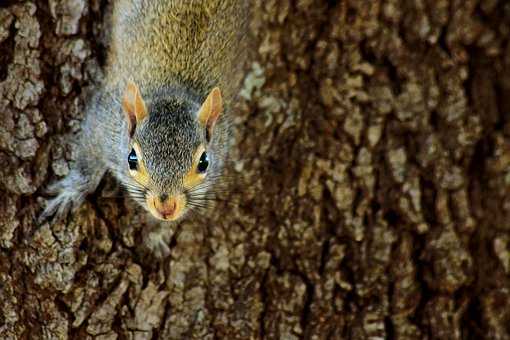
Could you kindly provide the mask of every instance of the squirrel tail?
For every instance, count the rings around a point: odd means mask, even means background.
[[[115,6],[113,18],[113,28],[112,51],[109,62],[111,79],[113,83],[125,82],[127,77],[144,88],[171,84],[184,85],[195,92],[204,99],[213,86],[219,86],[227,100],[233,96],[241,76],[240,69],[244,58],[249,10],[249,1],[235,0],[119,0]]]

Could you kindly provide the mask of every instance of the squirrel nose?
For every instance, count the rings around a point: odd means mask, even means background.
[[[177,202],[175,198],[168,198],[168,195],[164,194],[158,199],[160,200],[156,200],[156,205],[155,207],[160,214],[161,214],[164,219],[167,219],[172,217],[176,211],[177,206]]]

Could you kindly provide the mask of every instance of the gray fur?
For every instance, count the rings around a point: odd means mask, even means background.
[[[130,137],[120,102],[128,80],[134,81],[139,87],[150,114],[136,129],[133,137],[140,145],[151,178],[150,189],[170,194],[181,191],[183,175],[190,169],[193,154],[200,142],[205,144],[205,131],[196,120],[198,110],[212,88],[219,85],[223,95],[224,107],[227,112],[241,77],[242,53],[241,39],[244,35],[249,2],[233,0],[117,0],[114,12],[112,45],[105,80],[86,107],[86,117],[81,126],[81,133],[76,142],[77,150],[76,157],[68,176],[51,186],[49,191],[56,195],[48,204],[41,216],[42,220],[53,215],[59,219],[70,209],[80,205],[88,193],[93,192],[106,171],[111,171],[119,181],[129,187],[135,186],[143,190],[129,175],[127,157],[130,151]],[[219,177],[226,157],[229,136],[227,118],[224,111],[217,123],[211,140],[207,147],[210,163],[204,188]]]

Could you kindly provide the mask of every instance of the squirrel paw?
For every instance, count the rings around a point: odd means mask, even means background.
[[[152,253],[156,258],[161,259],[168,257],[170,254],[170,248],[167,241],[165,239],[166,233],[160,229],[156,231],[152,231],[147,234],[144,240],[145,245]]]
[[[87,191],[85,190],[84,185],[78,184],[69,176],[51,185],[45,190],[45,193],[56,196],[49,200],[44,210],[39,217],[39,223],[49,219],[52,221],[57,221],[63,218],[73,209],[79,206],[83,201]]]

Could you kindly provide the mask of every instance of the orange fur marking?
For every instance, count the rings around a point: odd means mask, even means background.
[[[181,194],[168,198],[162,202],[159,197],[155,196],[153,193],[149,193],[147,196],[146,202],[149,210],[153,216],[159,219],[167,221],[174,221],[178,219],[183,215],[186,204],[186,200],[185,196]],[[171,211],[169,215],[164,216],[163,213]]]
[[[134,142],[133,147],[136,153],[138,160],[138,170],[129,170],[130,175],[132,176],[134,180],[144,187],[148,186],[150,181],[150,177],[144,161],[140,146],[139,147],[138,143]]]
[[[194,153],[193,158],[192,166],[189,172],[184,176],[183,180],[183,184],[184,188],[189,189],[193,188],[199,184],[204,180],[206,173],[199,173],[197,170],[198,163],[202,154],[205,150],[205,147],[201,144]]]
[[[123,98],[122,103],[123,110],[127,120],[128,124],[129,133],[132,135],[137,124],[141,122],[148,114],[145,103],[140,93],[138,86],[133,82],[129,81],[125,90]]]
[[[212,132],[215,124],[219,116],[223,110],[223,102],[221,92],[219,88],[215,87],[209,94],[206,99],[202,105],[198,114],[198,120],[203,127],[207,128],[209,135],[212,136]]]

